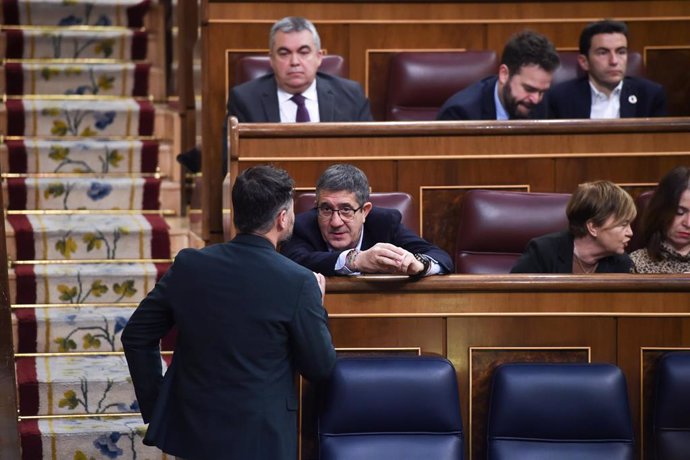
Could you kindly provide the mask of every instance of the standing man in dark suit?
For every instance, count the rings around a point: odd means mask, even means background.
[[[602,119],[667,116],[666,97],[662,86],[646,79],[625,76],[628,57],[628,28],[624,22],[605,20],[592,23],[585,27],[580,34],[578,63],[588,75],[554,86],[547,96],[551,117],[565,119],[579,119],[583,118]]]
[[[177,256],[172,266],[134,312],[122,335],[122,341],[143,419],[150,424],[143,443],[157,446],[165,452],[186,459],[234,459],[295,460],[297,456],[297,400],[294,375],[296,370],[309,379],[323,379],[329,375],[335,363],[335,354],[327,324],[327,314],[323,306],[324,277],[294,263],[276,251],[276,246],[291,235],[294,221],[292,180],[285,171],[266,166],[258,166],[245,171],[237,178],[232,191],[234,222],[240,234],[232,241],[198,250],[184,248]],[[159,341],[173,326],[177,326],[177,341],[171,365],[163,376]]]
[[[524,31],[512,37],[505,46],[502,55],[498,75],[486,78],[459,92],[446,101],[439,111],[436,120],[482,120],[537,119],[546,118],[546,107],[541,103],[545,93],[550,87],[553,73],[559,65],[559,58],[551,42],[544,36],[532,31]]]
[[[372,121],[370,107],[360,85],[356,82],[322,73],[317,71],[322,61],[322,53],[319,35],[314,25],[303,17],[286,17],[275,23],[271,29],[269,41],[269,55],[273,73],[234,87],[231,91],[228,103],[228,114],[237,117],[240,122],[299,122],[303,121],[326,122]]]
[[[452,260],[446,252],[422,239],[401,223],[402,217],[398,210],[374,207],[369,200],[369,185],[366,175],[358,168],[349,164],[335,164],[326,169],[317,182],[316,191],[316,207],[297,216],[293,238],[282,246],[281,250],[286,256],[312,270],[316,270],[326,276],[371,273],[401,274],[416,277],[453,272]]]

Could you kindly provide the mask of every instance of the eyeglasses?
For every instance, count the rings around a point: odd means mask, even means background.
[[[334,209],[326,205],[322,205],[317,207],[316,207],[318,214],[319,218],[326,220],[331,219],[334,213],[338,214],[341,220],[348,221],[354,218],[356,212],[362,209],[363,205],[358,208],[354,209],[348,206],[344,207],[340,209]]]

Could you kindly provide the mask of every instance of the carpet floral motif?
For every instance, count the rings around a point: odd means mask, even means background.
[[[131,96],[135,79],[134,72],[136,67],[134,63],[120,64],[99,64],[85,65],[54,63],[50,64],[35,64],[27,63],[22,65],[24,88],[31,88],[33,94],[46,94],[83,95]]]
[[[27,29],[22,31],[23,35],[23,41],[34,44],[32,47],[25,46],[21,58],[30,59],[131,59],[132,41],[137,33],[133,31],[124,29],[113,31],[102,31],[95,35],[92,31],[76,30],[57,30]]]
[[[35,267],[36,283],[36,299],[38,303],[76,304],[88,302],[110,303],[139,301],[155,284],[157,273],[155,265],[147,263],[135,264],[46,264]]]
[[[26,140],[27,164],[31,172],[74,173],[110,173],[139,172],[141,169],[142,141],[100,141],[85,139],[86,140],[72,141]]]

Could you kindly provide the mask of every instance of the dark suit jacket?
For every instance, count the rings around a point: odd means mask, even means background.
[[[372,121],[372,117],[369,104],[360,85],[356,82],[323,73],[317,71],[316,84],[319,108],[320,122]],[[277,94],[277,86],[274,75],[271,73],[256,79],[246,82],[233,88],[230,94],[228,104],[228,114],[236,116],[240,122],[280,122],[280,115]]]
[[[134,312],[122,335],[123,346],[144,421],[150,423],[144,443],[157,446],[167,453],[190,459],[285,459],[295,460],[297,449],[297,401],[293,373],[296,369],[309,379],[320,379],[328,376],[336,360],[319,289],[313,273],[279,254],[268,240],[254,235],[238,235],[233,241],[207,247],[201,250],[185,249],[178,254],[172,266]],[[177,326],[177,341],[172,363],[163,378],[159,341],[173,325]]]
[[[660,117],[667,116],[666,97],[663,87],[656,83],[641,78],[631,77],[625,77],[620,97],[620,118],[649,117]],[[590,119],[591,105],[591,90],[587,76],[580,78],[564,82],[553,87],[547,95],[550,117],[560,119]]]
[[[453,264],[449,255],[441,249],[425,241],[404,226],[401,222],[402,217],[399,211],[392,209],[374,207],[369,214],[363,227],[364,234],[361,249],[365,250],[381,242],[390,243],[403,248],[412,253],[422,253],[428,255],[438,262],[447,273],[453,273]],[[281,252],[294,261],[316,272],[322,273],[325,277],[337,275],[334,268],[341,251],[330,251],[320,232],[318,225],[316,209],[313,209],[297,215],[292,238],[283,244]]]
[[[535,238],[530,241],[526,249],[511,270],[511,273],[572,273],[574,244],[574,237],[569,231],[562,231]],[[595,273],[629,273],[633,263],[627,254],[620,255],[617,254],[600,259]]]
[[[494,99],[494,90],[498,76],[490,76],[468,87],[454,95],[446,101],[437,114],[437,120],[496,120],[496,107]],[[529,118],[538,119],[546,118],[546,106],[543,102],[535,106]]]

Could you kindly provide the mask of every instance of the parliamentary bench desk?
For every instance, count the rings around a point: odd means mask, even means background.
[[[334,277],[328,279],[325,301],[334,342],[341,355],[394,354],[429,354],[447,357],[454,365],[457,373],[464,430],[470,459],[485,459],[485,431],[490,377],[494,368],[503,362],[599,362],[617,364],[626,376],[638,451],[648,454],[655,365],[657,358],[666,352],[690,348],[690,274],[674,275],[517,275],[451,275],[430,277],[417,281],[397,276]],[[314,403],[307,384],[302,384],[301,438],[302,459],[314,458]]]
[[[220,180],[213,182],[205,173],[204,193],[220,200],[204,203],[203,216],[207,237],[222,235],[225,216],[225,239],[230,235],[230,219],[229,186],[240,171],[256,164],[271,163],[286,169],[295,179],[298,190],[312,191],[321,172],[329,165],[338,162],[351,162],[363,169],[368,176],[373,192],[405,192],[411,195],[418,211],[419,233],[453,255],[462,196],[466,191],[477,188],[534,192],[572,192],[580,182],[599,179],[609,179],[625,187],[634,195],[653,187],[662,175],[678,164],[690,164],[690,118],[633,119],[601,121],[581,120],[431,122],[322,123],[314,124],[243,124],[229,118],[229,171],[224,192]],[[215,175],[219,177],[221,158],[213,158],[205,153],[204,161],[216,161]]]

